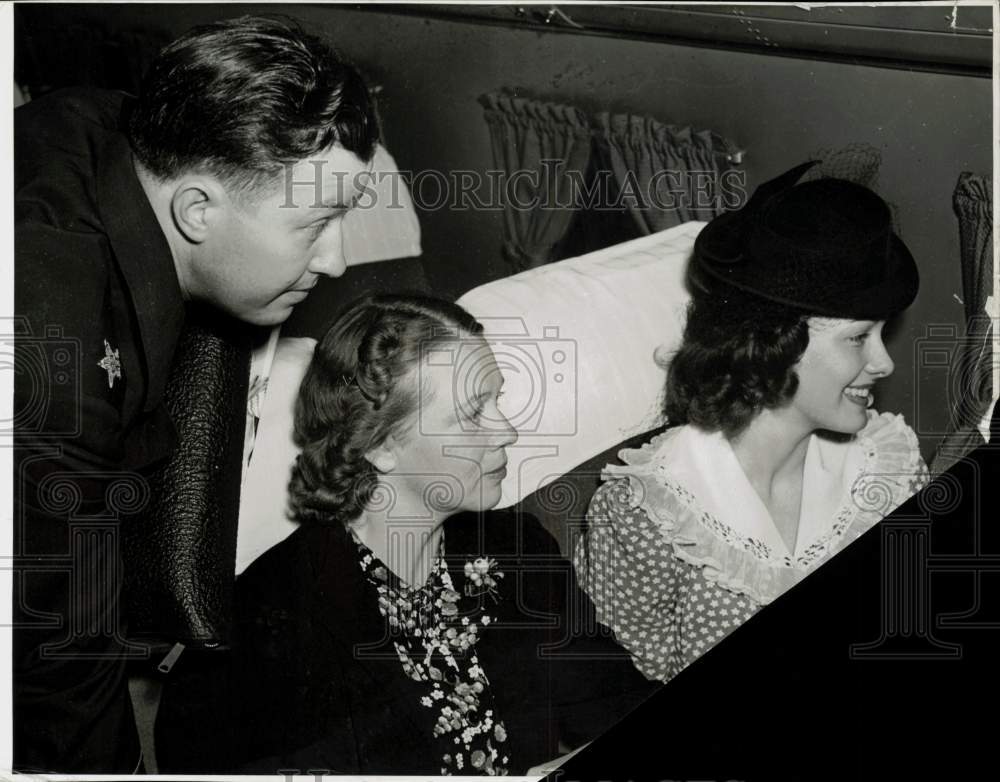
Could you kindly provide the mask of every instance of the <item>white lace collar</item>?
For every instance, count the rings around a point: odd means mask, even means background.
[[[623,450],[620,455],[625,465],[607,465],[605,477],[629,477],[633,505],[641,507],[659,528],[679,559],[705,568],[705,577],[765,604],[801,579],[807,572],[863,533],[927,482],[915,434],[898,415],[869,413],[869,424],[852,441],[836,442],[813,436],[807,454],[797,551],[789,553],[759,497],[754,492],[729,444],[723,437],[685,426],[671,429],[637,450]]]
[[[849,496],[851,488],[864,466],[863,452],[855,437],[842,443],[811,435],[804,464],[802,500],[795,551],[789,551],[766,507],[748,480],[729,442],[721,432],[708,432],[693,426],[682,426],[666,439],[656,457],[658,467],[672,483],[679,484],[692,494],[701,508],[741,537],[757,541],[775,556],[796,559],[829,530],[833,518]]]

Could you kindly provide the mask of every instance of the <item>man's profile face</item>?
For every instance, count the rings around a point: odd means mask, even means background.
[[[294,305],[302,301],[321,276],[340,277],[346,269],[342,235],[343,217],[365,190],[371,166],[337,144],[327,149],[284,169],[273,189],[242,203],[234,195],[222,206],[221,218],[203,244],[190,270],[189,292],[194,298],[204,299],[241,320],[258,325],[277,325],[288,318]]]

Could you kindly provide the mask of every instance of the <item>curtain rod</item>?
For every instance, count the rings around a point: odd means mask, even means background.
[[[359,10],[431,18],[438,20],[558,34],[596,36],[799,59],[982,78],[992,78],[992,29],[969,27],[934,30],[858,24],[830,24],[811,19],[757,18],[737,8],[728,13],[681,8],[585,5],[557,6],[372,5],[360,6]],[[918,8],[922,13],[935,7]]]

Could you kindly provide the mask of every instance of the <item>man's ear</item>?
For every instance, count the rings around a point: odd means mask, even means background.
[[[205,241],[213,225],[221,218],[223,211],[229,204],[229,199],[222,185],[210,177],[184,177],[178,181],[171,198],[171,215],[174,223],[180,233],[189,241],[196,244]]]
[[[368,450],[364,455],[366,460],[373,465],[378,472],[383,473],[389,473],[396,469],[398,462],[395,451],[397,445],[392,435],[390,433],[382,443]]]

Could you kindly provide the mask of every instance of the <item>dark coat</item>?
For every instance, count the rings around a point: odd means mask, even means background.
[[[128,651],[122,639],[119,517],[140,510],[149,493],[143,474],[170,453],[177,438],[163,402],[164,388],[184,318],[184,305],[169,247],[134,170],[130,147],[122,129],[123,94],[83,88],[54,93],[15,110],[15,316],[15,405],[15,623],[13,651],[14,766],[21,771],[132,772],[139,755],[126,684],[124,654]]]
[[[440,773],[440,761],[431,738],[429,711],[418,703],[427,690],[404,675],[377,606],[377,594],[359,568],[356,546],[339,523],[332,526],[305,526],[257,560],[237,581],[238,629],[233,648],[231,732],[232,770],[274,773],[279,769],[327,769],[336,773]],[[498,512],[457,515],[444,524],[448,567],[458,590],[465,562],[486,555],[494,557],[505,576],[500,582],[498,604],[488,603],[495,621],[483,630],[475,652],[492,686],[498,712],[507,727],[511,773],[523,774],[529,767],[558,756],[560,739],[571,747],[597,736],[635,706],[655,687],[641,676],[604,628],[595,624],[592,604],[577,587],[571,565],[560,557],[555,543],[533,517]]]

